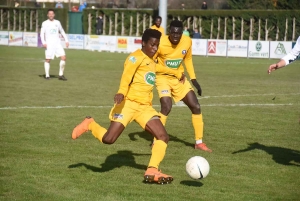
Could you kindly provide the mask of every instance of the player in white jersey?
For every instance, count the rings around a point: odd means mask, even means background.
[[[45,77],[48,81],[50,78],[49,72],[50,70],[50,61],[55,58],[54,57],[54,56],[62,58],[61,59],[59,66],[60,67],[59,74],[59,79],[64,81],[68,80],[64,77],[64,72],[66,57],[65,52],[61,44],[61,39],[60,41],[59,33],[63,36],[66,42],[66,47],[70,46],[69,45],[68,39],[63,28],[62,27],[60,21],[54,19],[55,15],[54,11],[53,9],[49,9],[47,13],[48,20],[47,20],[42,23],[41,34],[40,32],[41,40],[43,45],[46,49],[45,54],[45,61],[44,65],[45,71]]]
[[[300,36],[299,36],[295,45],[293,49],[285,56],[278,62],[269,66],[268,72],[269,74],[273,71],[279,69],[288,65],[297,59],[297,58],[300,54]]]

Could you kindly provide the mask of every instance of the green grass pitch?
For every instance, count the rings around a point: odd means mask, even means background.
[[[151,136],[145,132],[134,122],[128,126],[115,144],[109,146],[101,144],[88,132],[75,141],[71,139],[72,129],[87,115],[93,116],[97,122],[106,127],[109,125],[108,114],[113,103],[113,96],[117,92],[126,54],[93,52],[80,50],[67,50],[67,64],[65,72],[68,82],[63,82],[54,77],[49,81],[43,80],[44,71],[43,64],[44,50],[40,48],[10,47],[0,46],[0,200],[71,200],[139,201],[166,200],[178,201],[193,200],[207,200],[211,201],[224,200],[299,200],[300,142],[300,62],[298,61],[285,68],[267,75],[267,67],[277,60],[236,58],[206,57],[194,56],[194,63],[198,80],[203,90],[203,96],[199,98],[204,116],[205,128],[204,141],[214,152],[207,153],[193,149],[193,130],[191,122],[191,114],[187,107],[174,107],[168,119],[166,128],[171,137],[165,158],[160,167],[165,172],[175,177],[171,185],[143,184],[143,175],[149,160],[151,151],[150,146]],[[202,180],[191,180],[185,172],[185,162],[194,155],[204,156],[209,162],[211,167],[208,177]],[[51,75],[58,76],[59,59],[51,62]],[[159,102],[155,88],[153,105],[159,110]]]

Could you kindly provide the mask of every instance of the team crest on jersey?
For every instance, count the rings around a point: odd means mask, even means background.
[[[133,56],[132,55],[129,59],[129,61],[131,61],[134,65],[136,61],[136,58]]]
[[[182,50],[182,54],[185,55],[187,51],[186,50]]]
[[[170,68],[176,69],[181,65],[182,59],[170,59],[165,61],[165,65]]]
[[[147,72],[144,77],[145,82],[150,85],[154,86],[156,78],[156,74],[152,72]]]
[[[113,119],[123,119],[123,114],[114,113],[116,114],[113,115]]]

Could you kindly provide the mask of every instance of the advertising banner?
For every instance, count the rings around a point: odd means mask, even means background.
[[[247,57],[248,45],[248,41],[246,40],[228,40],[227,47],[227,56],[230,57]]]
[[[115,52],[117,48],[116,49],[117,43],[117,37],[115,36],[103,36],[101,35],[99,39],[100,47],[99,51],[102,51]]]
[[[120,52],[127,52],[128,42],[128,38],[126,37],[117,37],[117,51]]]
[[[68,34],[69,46],[70,49],[84,49],[84,35],[78,34]]]
[[[207,55],[207,39],[192,39],[192,54],[195,55]]]
[[[285,56],[285,55],[291,51],[292,47],[292,42],[275,41],[271,41],[270,44],[270,58],[281,58]]]
[[[270,45],[269,41],[249,41],[248,50],[248,57],[251,58],[269,58],[269,45]]]
[[[95,50],[99,51],[100,47],[99,35],[85,35],[85,44],[84,49],[90,50],[94,51]]]
[[[23,46],[36,47],[38,46],[38,34],[34,32],[24,32],[23,35]]]
[[[9,37],[9,33],[6,31],[0,31],[0,45],[8,45]]]
[[[9,46],[22,46],[23,44],[23,32],[11,32],[13,31],[9,32]]]
[[[141,37],[128,37],[128,44],[127,51],[129,52],[133,52],[137,50],[137,49],[141,49],[142,47],[142,41]]]
[[[209,39],[207,45],[207,55],[214,56],[226,56],[227,50],[227,40],[213,40]]]

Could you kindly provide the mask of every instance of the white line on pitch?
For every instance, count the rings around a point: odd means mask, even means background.
[[[250,94],[234,95],[228,95],[212,96],[208,96],[198,97],[198,99],[202,99],[215,98],[224,98],[239,97],[245,97],[260,96],[272,96],[287,95],[300,95],[300,93],[296,93],[284,94],[277,94],[271,93],[269,94]]]
[[[113,106],[21,106],[19,107],[1,107],[0,110],[9,110],[28,109],[56,109],[75,108],[110,108]],[[276,106],[290,106],[294,105],[293,103],[281,104],[261,104],[252,103],[248,104],[209,104],[201,105],[201,107],[238,107],[257,106],[265,106],[269,107]],[[182,104],[184,105],[173,105],[173,107],[186,107],[186,105]],[[153,105],[153,107],[160,107],[160,105]]]

